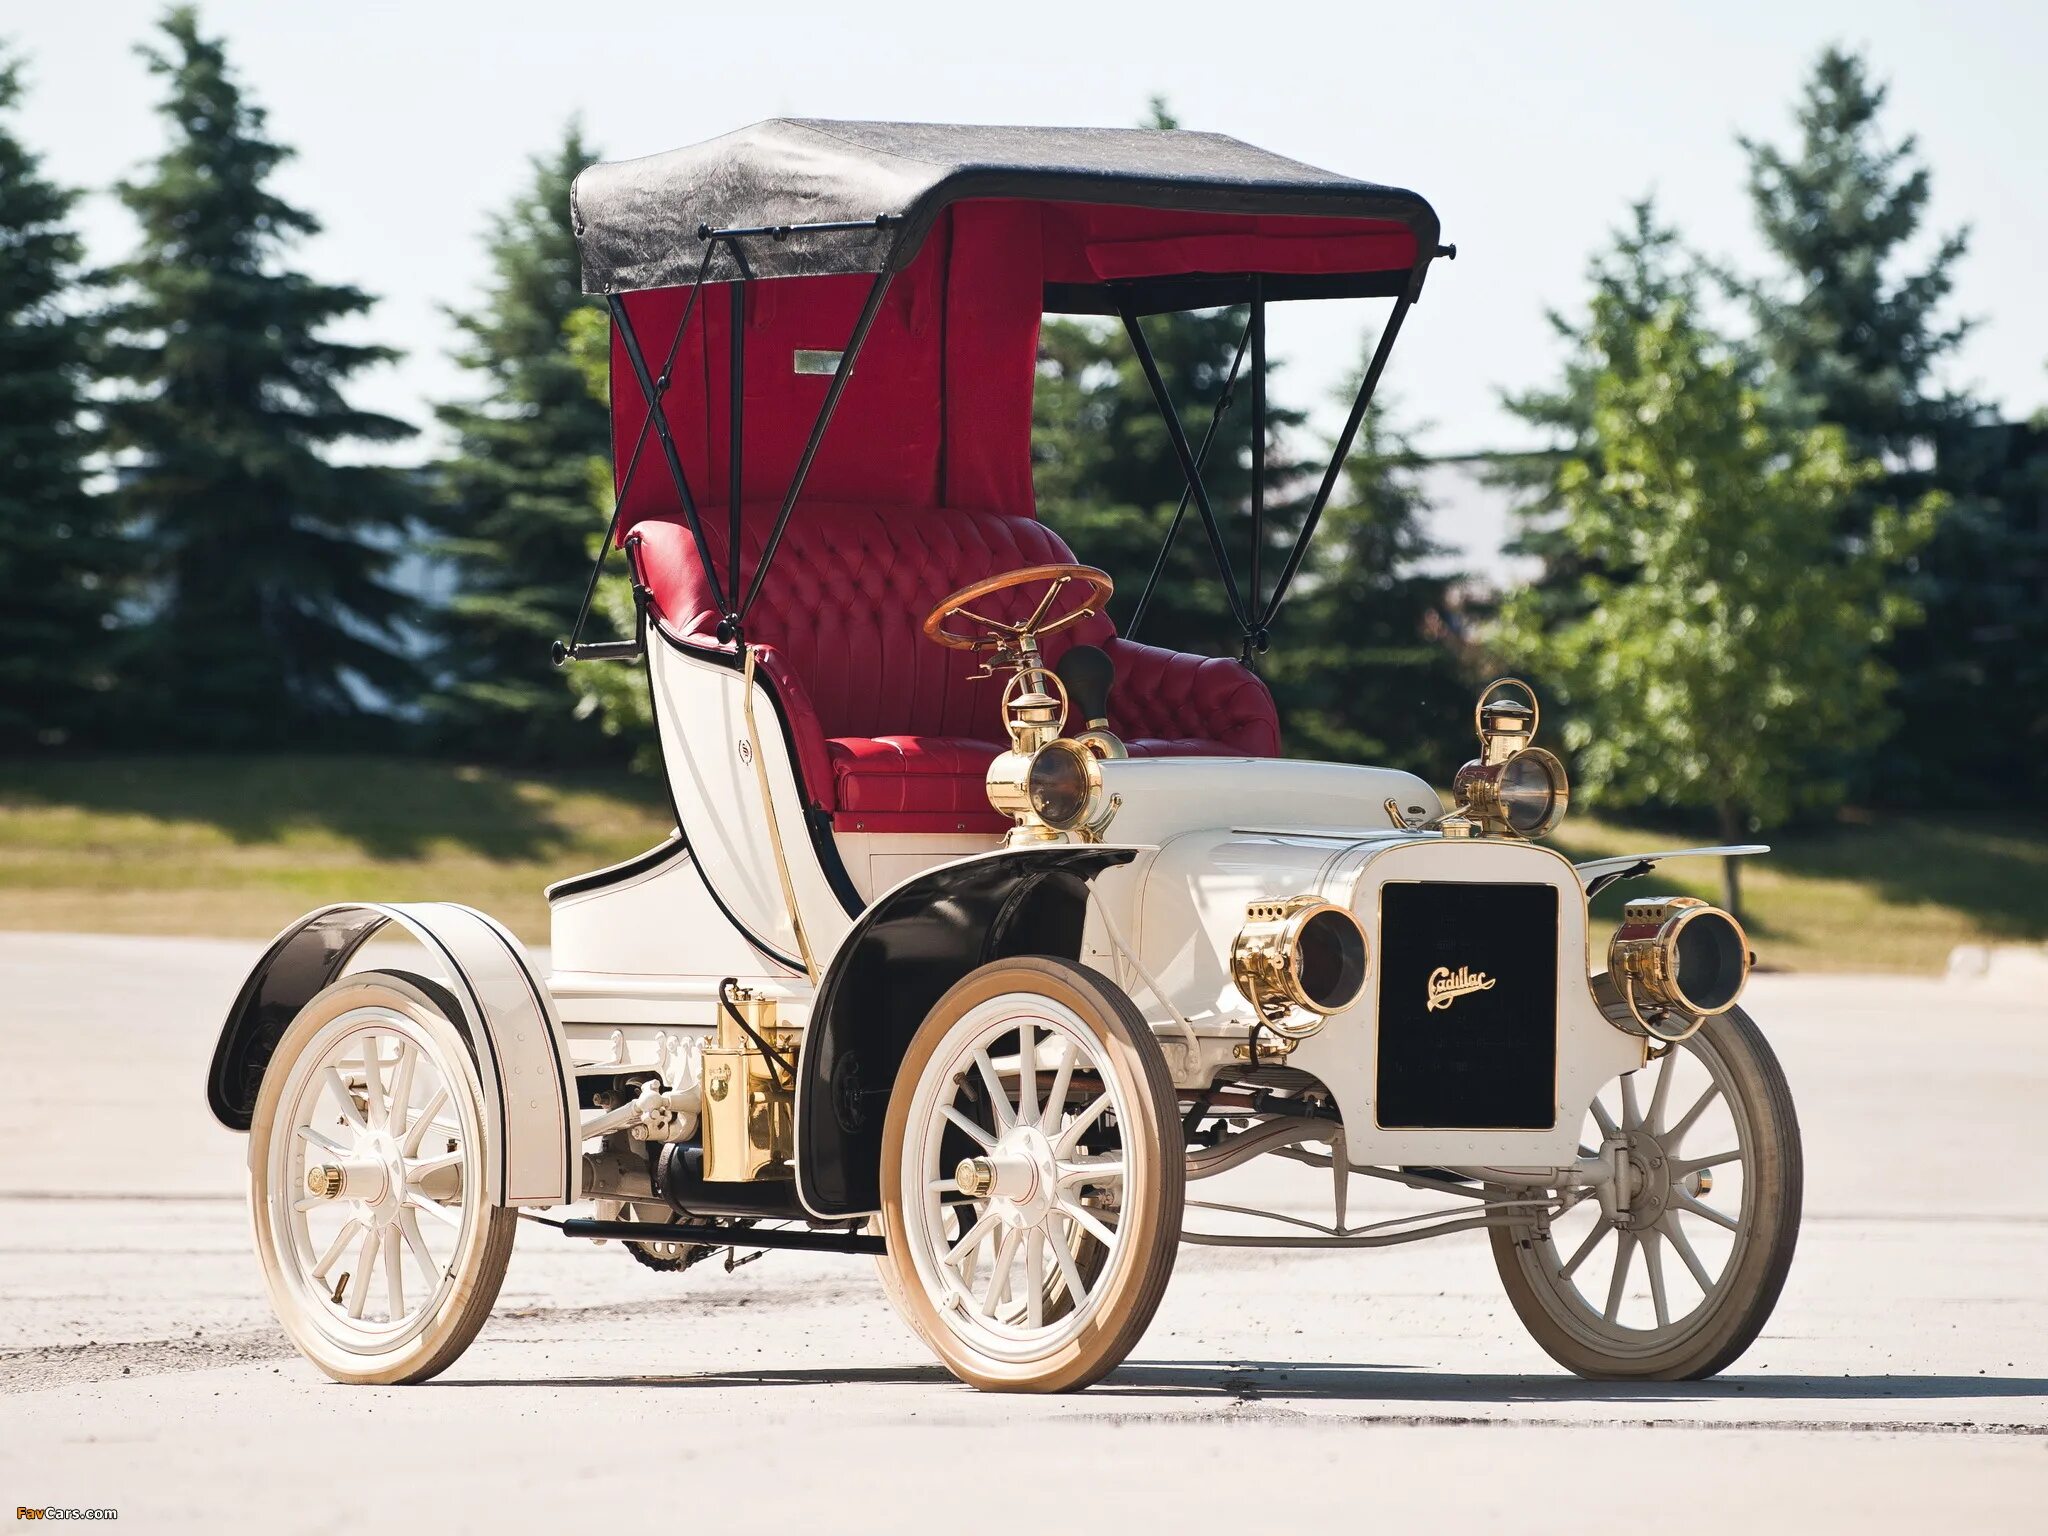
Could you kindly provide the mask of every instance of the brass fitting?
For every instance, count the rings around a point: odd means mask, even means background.
[[[330,1164],[320,1164],[308,1167],[305,1178],[307,1190],[313,1196],[324,1199],[333,1199],[340,1195],[345,1185],[345,1172],[341,1167]]]
[[[1350,1007],[1364,990],[1367,968],[1367,946],[1363,927],[1350,910],[1311,894],[1281,900],[1251,902],[1246,909],[1246,923],[1232,943],[1230,966],[1233,982],[1272,1032],[1288,1040],[1313,1034],[1328,1016]]]
[[[955,1181],[958,1192],[970,1198],[981,1198],[986,1196],[994,1189],[995,1175],[993,1166],[986,1158],[970,1157],[961,1160],[955,1170]]]

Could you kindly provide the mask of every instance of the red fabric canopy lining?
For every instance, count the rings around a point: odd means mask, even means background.
[[[1031,516],[1034,508],[1030,469],[1031,398],[1044,285],[1198,273],[1324,274],[1405,269],[1414,262],[1414,236],[1402,225],[1361,220],[1233,215],[1088,204],[990,200],[958,204],[943,215],[913,262],[894,279],[806,483],[805,500],[882,505],[944,506]],[[747,294],[743,503],[781,500],[830,383],[828,376],[794,371],[797,350],[836,352],[845,346],[873,280],[860,275],[758,281]],[[726,284],[706,284],[677,353],[664,410],[700,512],[721,516],[728,499],[730,303]],[[665,289],[627,295],[624,301],[650,370],[660,370],[687,302],[688,289]],[[624,475],[645,410],[645,398],[615,335],[611,371],[617,473]],[[620,523],[622,537],[640,517],[677,511],[677,495],[652,441],[643,449]]]

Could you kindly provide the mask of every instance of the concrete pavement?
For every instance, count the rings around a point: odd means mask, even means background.
[[[342,1389],[301,1363],[270,1321],[241,1201],[243,1143],[206,1117],[201,1077],[220,1015],[260,945],[0,934],[0,1503],[118,1507],[126,1529],[533,1529],[613,1520],[760,1530],[1096,1529],[1137,1520],[1262,1529],[1298,1514],[1399,1528],[1548,1530],[1613,1523],[1725,1532],[1731,1520],[1835,1529],[2036,1528],[2048,1482],[2048,1210],[2035,1139],[2048,1106],[2048,1011],[2027,991],[1897,978],[1759,977],[1750,1004],[1783,1056],[1801,1109],[1809,1177],[1801,1253],[1770,1329],[1729,1373],[1707,1385],[1609,1388],[1563,1376],[1521,1333],[1478,1233],[1374,1253],[1304,1255],[1186,1248],[1156,1323],[1124,1369],[1085,1396],[1044,1400],[978,1396],[945,1378],[888,1309],[867,1261],[776,1254],[728,1275],[712,1264],[667,1277],[536,1226],[523,1232],[497,1315],[468,1355],[437,1384],[411,1389]],[[1320,1176],[1282,1166],[1246,1170],[1235,1193],[1314,1201]]]

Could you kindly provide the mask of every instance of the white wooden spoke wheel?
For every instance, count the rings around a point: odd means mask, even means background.
[[[431,982],[392,973],[364,972],[348,977],[316,996],[287,1028],[265,1074],[250,1130],[251,1211],[271,1299],[285,1331],[308,1358],[335,1379],[361,1383],[419,1382],[446,1368],[472,1340],[497,1297],[515,1235],[517,1215],[482,1199],[489,1147],[480,1084],[467,1044]]]
[[[1619,1147],[1625,1155],[1626,1205],[1604,1188],[1541,1225],[1493,1229],[1493,1251],[1510,1300],[1538,1343],[1560,1363],[1587,1377],[1675,1380],[1710,1376],[1734,1361],[1753,1341],[1775,1305],[1793,1256],[1801,1209],[1802,1157],[1797,1122],[1781,1068],[1752,1020],[1736,1009],[1709,1021],[1689,1039],[1605,1089],[1588,1114],[1582,1153]]]
[[[890,1103],[883,1147],[883,1221],[894,1299],[951,1371],[977,1388],[1057,1392],[1085,1387],[1116,1366],[1143,1335],[1171,1273],[1182,1215],[1184,1152],[1174,1092],[1151,1030],[1125,995],[1103,976],[1070,961],[1033,957],[993,962],[968,975],[934,1007],[911,1044]]]

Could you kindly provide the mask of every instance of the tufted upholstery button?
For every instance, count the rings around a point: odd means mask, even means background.
[[[1003,679],[971,679],[972,660],[925,640],[920,622],[939,599],[979,578],[1027,565],[1070,562],[1075,558],[1053,531],[1031,518],[963,510],[819,503],[798,508],[747,625],[747,639],[763,648],[761,669],[786,717],[809,799],[833,812],[841,829],[876,831],[1001,831],[1008,823],[988,806],[982,776],[1002,744],[998,701]],[[1074,642],[1101,645],[1117,666],[1110,721],[1136,755],[1276,755],[1280,740],[1273,702],[1262,681],[1235,660],[1173,652],[1121,639],[1106,616],[1096,616],[1048,641],[1048,662]],[[640,519],[631,530],[636,565],[662,623],[683,637],[712,642],[720,623],[685,523],[677,516]],[[745,574],[750,580],[776,508],[747,506],[741,535]],[[705,536],[722,571],[727,546],[723,512],[707,506],[703,514]]]

